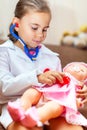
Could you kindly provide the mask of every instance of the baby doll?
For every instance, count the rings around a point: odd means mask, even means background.
[[[12,117],[14,121],[19,121],[24,125],[27,127],[32,127],[36,125],[41,125],[50,119],[60,116],[60,115],[65,117],[66,121],[73,124],[87,126],[87,120],[82,116],[78,110],[77,106],[78,106],[82,105],[80,103],[81,98],[79,101],[76,101],[76,91],[79,89],[81,89],[81,86],[86,83],[87,75],[87,66],[85,63],[79,62],[74,62],[69,64],[62,70],[64,71],[66,76],[63,77],[64,82],[63,83],[59,83],[59,81],[55,82],[57,83],[51,86],[45,85],[40,89],[38,86],[28,90],[23,94],[22,98],[18,100],[15,102],[9,102],[8,105],[8,110]],[[32,108],[32,105],[35,105],[39,102],[40,98],[44,98],[42,99],[45,103],[41,104],[43,105],[37,108],[34,106]],[[46,71],[49,71],[49,69],[46,69]],[[77,105],[78,103],[80,105]]]
[[[75,86],[75,92],[78,90],[83,88],[83,86],[87,86],[87,64],[83,62],[73,62],[68,64],[63,68],[63,72],[65,72],[67,76],[69,76],[71,80],[71,83],[70,84],[73,89]],[[78,111],[78,109],[76,110],[73,109],[73,111],[68,109],[68,107],[66,110],[66,114],[65,114],[67,121],[72,123],[74,124],[83,125],[87,127],[87,120],[84,120],[86,119],[82,117],[82,116]],[[83,99],[79,98],[78,100],[77,98],[77,106],[80,105],[78,106],[83,106],[83,104],[81,104],[81,102],[84,98],[83,96]],[[74,102],[71,101],[73,106]]]

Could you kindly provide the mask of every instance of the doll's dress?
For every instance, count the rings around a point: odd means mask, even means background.
[[[49,100],[53,100],[58,102],[60,105],[65,106],[65,110],[63,114],[61,116],[65,117],[66,121],[69,123],[77,125],[81,125],[87,127],[87,119],[78,111],[76,103],[76,90],[79,89],[79,86],[77,86],[78,82],[78,80],[77,80],[72,76],[70,74],[66,73],[67,76],[69,76],[70,80],[69,84],[65,85],[61,87],[57,84],[53,84],[55,85],[48,87],[50,86],[46,85],[43,87],[42,88],[38,87],[36,88],[40,91],[43,92],[43,96]]]

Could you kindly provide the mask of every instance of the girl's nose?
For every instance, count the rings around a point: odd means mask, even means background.
[[[43,37],[44,35],[43,31],[41,30],[42,31],[38,31],[37,36],[39,37]]]

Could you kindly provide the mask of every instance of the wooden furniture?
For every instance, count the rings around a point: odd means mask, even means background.
[[[55,52],[59,53],[59,57],[60,57],[62,63],[62,67],[64,67],[67,63],[76,61],[76,62],[80,61],[81,62],[86,62],[87,64],[87,49],[79,49],[75,47],[62,45],[61,46],[55,45],[46,45],[46,46]]]

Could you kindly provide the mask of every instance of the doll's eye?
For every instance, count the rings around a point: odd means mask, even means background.
[[[81,70],[82,72],[86,72],[82,69]]]

